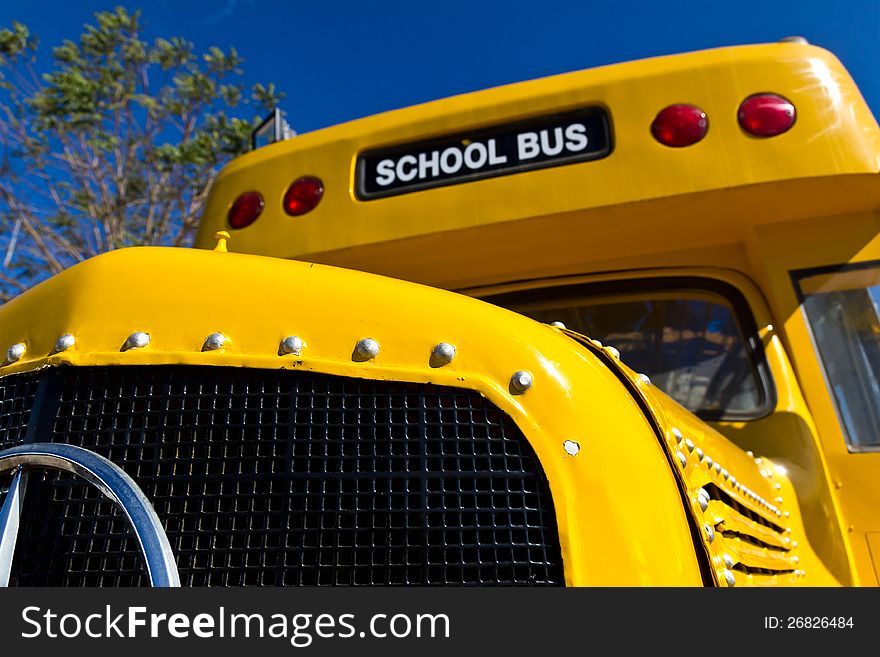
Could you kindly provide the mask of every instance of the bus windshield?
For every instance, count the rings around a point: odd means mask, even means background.
[[[688,409],[706,419],[749,419],[762,415],[768,398],[766,382],[762,380],[733,304],[725,296],[706,289],[676,289],[644,290],[607,294],[608,285],[592,284],[565,286],[498,295],[484,300],[519,312],[544,323],[561,322],[568,328],[619,350],[623,362],[634,370],[648,375],[656,386]]]

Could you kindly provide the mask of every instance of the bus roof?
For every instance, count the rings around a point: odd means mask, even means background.
[[[619,64],[498,87],[380,114],[277,142],[240,157],[221,171],[209,196],[195,246],[212,249],[216,230],[229,230],[226,213],[242,192],[258,191],[266,201],[258,221],[232,233],[229,250],[339,265],[456,289],[545,272],[552,260],[603,258],[625,238],[632,253],[665,248],[656,241],[687,233],[689,242],[737,241],[753,222],[780,221],[880,206],[880,129],[852,80],[832,53],[796,42],[725,48]],[[736,111],[743,100],[757,93],[777,93],[793,103],[798,117],[788,132],[771,138],[752,137],[739,128]],[[652,136],[650,126],[661,108],[680,103],[698,105],[708,116],[708,132],[700,142],[681,148],[665,147]],[[322,180],[324,195],[316,209],[301,216],[286,215],[281,202],[290,184],[304,175]],[[504,142],[531,158],[531,163],[489,165],[505,158]],[[458,165],[460,173],[420,185],[402,179],[451,172]],[[550,156],[564,141],[571,152]],[[525,131],[536,135],[517,143]]]

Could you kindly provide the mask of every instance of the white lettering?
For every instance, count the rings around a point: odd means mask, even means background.
[[[561,127],[553,128],[554,144],[552,147],[549,141],[549,131],[546,129],[540,131],[541,143],[541,148],[544,154],[548,156],[552,156],[557,155],[562,152],[564,146],[563,137],[563,130]]]
[[[232,614],[230,617],[230,627],[231,637],[236,637],[236,621],[240,619],[245,621],[245,637],[248,638],[251,636],[251,622],[255,620],[259,628],[259,632],[255,632],[255,636],[262,636],[264,633],[264,620],[262,614],[253,614],[249,615],[245,614]]]
[[[499,167],[509,163],[509,155],[500,152],[497,138],[491,138],[481,142],[471,142],[464,146],[451,146],[444,149],[403,155],[397,159],[382,159],[376,166],[375,184],[385,187],[398,182],[407,183],[416,180],[428,180],[443,175],[456,175],[464,169],[475,171],[488,167]],[[523,132],[516,135],[517,148],[516,161],[522,162],[542,156],[554,157],[567,153],[582,152],[588,148],[589,142],[586,125],[582,123],[573,123],[569,125]]]
[[[482,144],[478,142],[473,142],[467,146],[464,152],[464,159],[467,166],[472,169],[477,169],[481,167],[485,164],[488,157],[486,147]],[[475,153],[477,157],[473,157]]]
[[[387,615],[383,614],[377,614],[373,616],[370,622],[370,628],[371,636],[378,638],[383,638],[387,637],[387,633],[379,634],[376,629],[376,620],[380,618],[387,618]]]
[[[187,615],[182,613],[177,613],[170,616],[168,620],[168,630],[170,635],[176,638],[185,638],[189,636],[189,619]]]
[[[109,638],[111,635],[111,629],[115,632],[117,637],[124,638],[125,636],[117,624],[123,619],[124,614],[118,614],[111,622],[111,612],[110,605],[106,605],[106,632],[105,636]],[[143,607],[141,609],[146,610]]]
[[[92,632],[91,627],[91,623],[93,619],[101,619],[101,614],[90,614],[86,619],[85,626],[87,635],[92,638],[100,638],[102,635]]]
[[[192,628],[195,635],[202,638],[211,638],[214,634],[214,618],[210,615],[206,613],[202,613],[195,616],[192,624]]]
[[[488,145],[488,156],[490,165],[498,165],[507,163],[507,155],[502,155],[500,156],[496,154],[496,141],[494,138],[489,140]]]
[[[311,618],[312,614],[297,614],[292,617],[293,631],[290,640],[291,645],[295,647],[307,647],[312,643],[313,639],[309,633],[303,630],[307,630],[311,622]]]
[[[66,614],[60,618],[60,623],[59,627],[62,635],[67,638],[72,638],[77,637],[80,633],[82,628],[82,624],[78,616],[74,614]],[[72,620],[75,628],[72,632],[65,629],[65,621]]]
[[[417,175],[417,169],[416,167],[417,161],[415,157],[411,155],[405,155],[399,159],[396,168],[397,178],[404,182],[412,181]],[[405,165],[409,165],[412,167],[407,171],[403,170]]]
[[[47,610],[44,615],[46,628],[46,636],[52,638],[57,638],[58,635],[53,633],[51,628],[52,622],[52,618],[58,617],[56,613],[55,615],[51,610]]]
[[[416,636],[421,637],[422,624],[424,620],[430,621],[430,634],[427,636],[434,637],[438,636],[436,629],[436,624],[438,620],[442,619],[444,624],[444,637],[449,638],[450,634],[449,621],[449,617],[444,614],[433,615],[427,614],[421,614],[416,617]]]
[[[377,174],[376,183],[382,186],[386,186],[395,181],[394,161],[390,159],[386,159],[379,162],[377,166]]]
[[[354,619],[354,615],[350,614],[341,614],[338,620],[340,626],[346,628],[351,631],[345,634],[341,633],[336,635],[340,638],[349,638],[354,636],[356,631],[354,626],[350,623],[349,623],[347,619]]]
[[[279,619],[269,626],[268,631],[268,635],[273,638],[286,638],[287,636],[288,621],[287,617],[281,614],[274,614],[270,617],[273,619]]]
[[[462,160],[463,160],[461,152],[456,147],[451,147],[444,150],[441,156],[441,168],[445,174],[453,174],[459,171],[462,165]],[[451,155],[454,162],[450,162],[450,157]]]
[[[584,150],[588,144],[588,139],[586,135],[586,129],[584,125],[579,123],[568,125],[565,130],[566,144],[566,148],[570,151],[578,152]]]
[[[532,132],[517,134],[518,158],[520,161],[536,157],[540,152],[540,148],[538,144],[538,135]]]
[[[321,614],[315,618],[315,631],[317,636],[323,638],[333,638],[336,634],[333,632],[325,633],[324,630],[325,627],[331,630],[335,629],[335,618],[329,614]]]
[[[408,616],[404,614],[397,614],[391,618],[390,629],[393,636],[397,638],[403,638],[409,635],[411,628],[411,622]],[[402,619],[405,623],[406,628],[402,633],[395,630],[396,622]]]
[[[138,606],[138,607],[129,607],[128,637],[132,638],[136,636],[138,626],[146,626],[146,620],[139,618],[138,614],[146,612],[146,607]]]
[[[431,168],[431,177],[436,177],[439,172],[439,151],[432,151],[429,159],[426,153],[420,153],[418,157],[419,169],[419,178],[422,179],[426,178],[428,174],[428,168]]]
[[[35,606],[24,607],[22,611],[22,619],[36,628],[36,631],[30,634],[22,632],[22,638],[33,638],[39,636],[41,632],[41,625],[36,621],[28,617],[30,611],[40,612],[40,608]]]
[[[167,614],[163,613],[159,614],[151,614],[151,629],[150,631],[151,637],[156,638],[159,636],[159,625],[161,621],[165,621],[167,618]]]

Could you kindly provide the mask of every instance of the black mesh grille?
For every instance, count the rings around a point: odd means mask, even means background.
[[[112,459],[137,481],[162,518],[185,585],[311,585],[488,584],[561,585],[563,578],[555,516],[547,483],[534,453],[514,423],[479,394],[452,388],[343,378],[308,373],[204,367],[154,366],[150,367],[64,368],[41,374],[56,381],[41,385],[40,409],[51,409],[42,423],[52,440],[80,445]],[[26,516],[13,571],[13,583],[40,585],[134,585],[146,583],[136,546],[118,512],[91,487],[55,472],[33,477],[26,501]],[[32,397],[37,379],[12,376],[0,381]],[[25,427],[0,430],[0,445],[23,442]],[[31,430],[37,441],[48,440],[43,432]]]
[[[85,485],[67,473],[37,471],[29,475],[22,525],[10,582],[14,585],[57,586],[135,586],[148,584],[136,540],[132,537],[120,510],[96,489]]]
[[[33,373],[15,376],[0,378],[0,450],[24,442],[39,379]]]

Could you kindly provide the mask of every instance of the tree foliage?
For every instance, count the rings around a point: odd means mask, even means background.
[[[98,12],[76,41],[68,40],[53,50],[50,72],[37,74],[38,39],[18,22],[0,31],[0,300],[5,301],[37,281],[98,253],[126,246],[165,244],[183,246],[191,239],[209,187],[220,165],[246,150],[254,116],[275,105],[280,98],[273,85],[255,85],[246,91],[240,80],[242,60],[234,49],[211,48],[197,56],[192,43],[178,37],[148,41],[142,38],[141,13],[118,7],[112,12]],[[249,105],[251,120],[229,116],[230,109]]]

